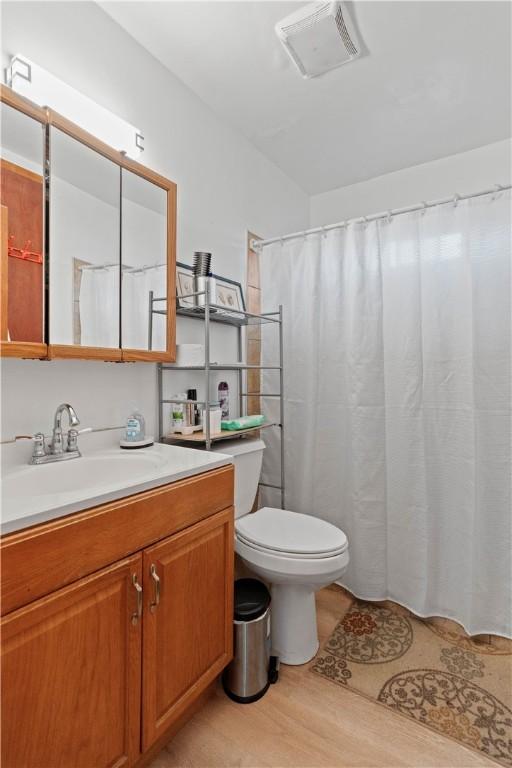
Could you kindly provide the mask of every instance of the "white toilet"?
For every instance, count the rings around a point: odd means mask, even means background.
[[[235,469],[235,550],[250,570],[256,575],[271,585],[272,603],[272,652],[285,664],[298,665],[306,663],[316,654],[319,645],[316,618],[315,592],[337,580],[344,572],[349,562],[348,543],[344,533],[331,524],[311,516],[280,509],[264,507],[250,515],[257,491],[265,445],[261,440],[245,439],[219,443],[216,449],[233,456]]]

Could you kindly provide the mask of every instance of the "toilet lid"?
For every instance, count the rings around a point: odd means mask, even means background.
[[[331,524],[320,519],[307,515],[279,509],[264,507],[256,512],[237,519],[235,525],[238,538],[246,543],[266,550],[307,557],[327,557],[339,554],[347,548],[347,539],[343,531]]]

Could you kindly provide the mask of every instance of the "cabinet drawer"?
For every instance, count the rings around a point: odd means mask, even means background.
[[[2,578],[1,589],[1,601],[2,615],[7,613],[120,559],[233,505],[234,466],[230,465],[207,473],[123,499],[3,537],[0,546]]]

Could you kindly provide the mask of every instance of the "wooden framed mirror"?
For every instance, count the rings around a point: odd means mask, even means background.
[[[47,119],[46,111],[34,105],[2,85],[0,91],[0,118],[2,126],[0,153],[1,254],[0,269],[0,347],[2,356],[34,358],[45,358],[47,354],[45,323],[45,130]]]
[[[114,361],[175,361],[175,287],[177,190],[175,183],[125,156],[52,110],[36,106],[5,86],[0,86],[2,142],[0,157],[1,205],[0,346],[2,356],[46,358],[75,358]]]
[[[134,361],[174,361],[175,354],[176,184],[113,149],[49,109],[49,166],[50,170],[49,221],[49,357]]]
[[[123,360],[131,361],[144,360],[175,361],[175,263],[176,189],[173,183],[131,162],[129,167],[123,167],[121,173],[121,250],[122,254],[121,329],[122,351]]]
[[[78,357],[121,360],[120,335],[120,177],[121,169],[117,163],[55,125],[52,120],[49,130],[50,183],[49,191],[49,336],[51,357]]]

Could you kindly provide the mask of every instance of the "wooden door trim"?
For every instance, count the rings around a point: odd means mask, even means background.
[[[0,170],[3,169],[13,172],[22,177],[38,183],[43,184],[44,180],[43,176],[32,171],[17,164],[7,160],[4,158],[0,158]]]

